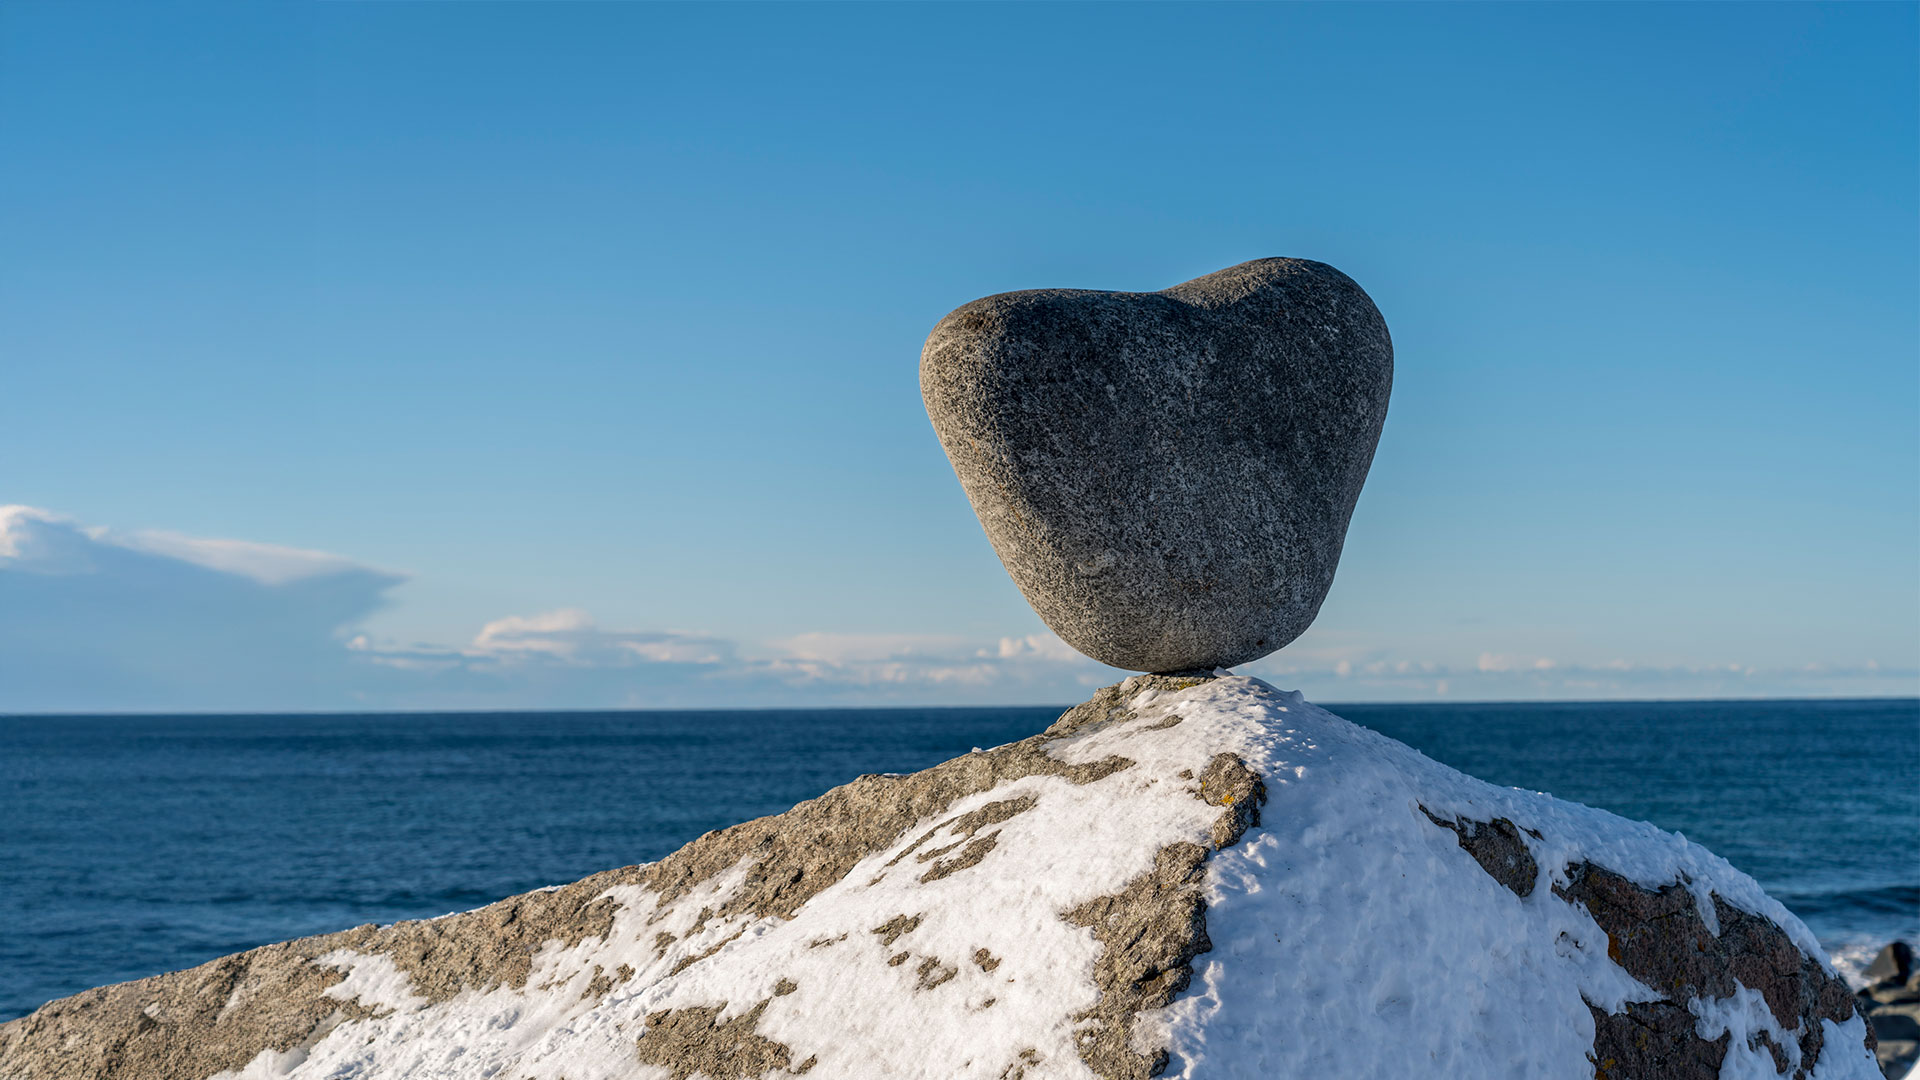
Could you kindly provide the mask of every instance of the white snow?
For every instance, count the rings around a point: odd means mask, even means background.
[[[349,973],[331,995],[377,1007],[375,1017],[338,1024],[310,1047],[260,1056],[229,1078],[299,1077],[596,1079],[668,1076],[633,1056],[649,1013],[725,1003],[720,1022],[767,1003],[755,1029],[822,1077],[998,1078],[1025,1053],[1027,1079],[1092,1076],[1074,1049],[1075,1016],[1095,1003],[1096,939],[1059,913],[1125,887],[1171,842],[1203,842],[1219,809],[1197,799],[1192,780],[1217,752],[1237,752],[1268,785],[1262,824],[1209,862],[1207,930],[1214,948],[1196,959],[1192,987],[1169,1007],[1139,1019],[1135,1045],[1171,1048],[1169,1075],[1196,1078],[1469,1076],[1489,1080],[1592,1077],[1590,1001],[1609,1010],[1657,996],[1606,957],[1606,936],[1584,911],[1551,895],[1552,878],[1569,863],[1591,860],[1652,888],[1676,880],[1780,924],[1809,955],[1824,956],[1806,927],[1741,872],[1684,838],[1549,796],[1487,785],[1254,679],[1233,677],[1134,701],[1138,719],[1056,741],[1049,752],[1067,763],[1124,755],[1138,764],[1083,786],[1058,777],[1024,777],[958,802],[811,899],[791,918],[696,919],[738,888],[750,867],[743,863],[669,904],[637,885],[609,891],[622,906],[607,939],[544,947],[524,988],[470,991],[436,1005],[419,998],[389,958],[342,951],[322,960]],[[1442,817],[1506,818],[1545,837],[1530,841],[1541,878],[1524,901],[1490,877],[1420,806]],[[934,825],[991,803],[1028,797],[1033,807],[979,833],[998,832],[996,847],[975,867],[922,883],[929,862],[895,856]],[[1694,1006],[1702,1036],[1734,1032],[1723,1079],[1774,1077],[1771,1060],[1744,1040],[1761,1029],[1799,1052],[1750,991]],[[1816,1080],[1878,1080],[1858,1018],[1830,1028]],[[635,973],[598,1000],[581,996],[589,981],[626,965]],[[922,921],[888,946],[873,930],[903,914]],[[981,948],[999,961],[990,972],[972,960]],[[960,839],[943,833],[922,845],[920,853]],[[653,942],[661,930],[678,938],[661,953]],[[679,960],[713,953],[675,973]]]

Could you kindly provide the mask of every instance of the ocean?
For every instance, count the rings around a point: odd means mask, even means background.
[[[0,717],[0,1021],[88,987],[180,968],[261,944],[367,923],[439,915],[613,867],[656,859],[706,831],[781,810],[864,772],[906,772],[1041,731],[1060,707],[213,716]],[[1889,939],[1920,940],[1920,700],[1522,704],[1333,705],[1328,708],[1488,781],[1552,793],[1685,833],[1753,875],[1853,968]]]

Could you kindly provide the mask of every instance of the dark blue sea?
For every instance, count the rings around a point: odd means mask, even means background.
[[[666,854],[705,831],[783,809],[865,772],[904,772],[1040,731],[1059,708],[240,716],[0,717],[0,1021],[87,987],[185,967],[255,945],[367,923],[437,915]],[[1491,782],[1542,790],[1686,833],[1756,877],[1832,947],[1855,949],[1920,937],[1920,700],[1332,706],[1333,710]]]

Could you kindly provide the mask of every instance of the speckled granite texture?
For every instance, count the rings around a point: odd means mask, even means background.
[[[1310,625],[1331,585],[1346,530],[1384,423],[1392,379],[1392,347],[1385,322],[1365,291],[1338,269],[1308,260],[1274,258],[1251,261],[1154,293],[1040,290],[992,295],[955,309],[933,329],[922,354],[921,385],[929,416],[986,533],[1012,578],[1048,626],[1077,650],[1115,667],[1161,673],[1243,664],[1287,645]]]

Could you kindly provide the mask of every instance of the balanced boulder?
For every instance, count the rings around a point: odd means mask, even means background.
[[[922,354],[920,387],[936,432],[996,552],[1031,605],[1063,640],[1088,656],[1120,668],[1156,672],[1208,670],[1253,660],[1291,642],[1310,625],[1331,585],[1347,528],[1386,415],[1394,362],[1386,324],[1368,296],[1352,279],[1322,262],[1272,257],[1248,262],[1154,293],[1049,289],[992,295],[957,308],[934,327]]]

